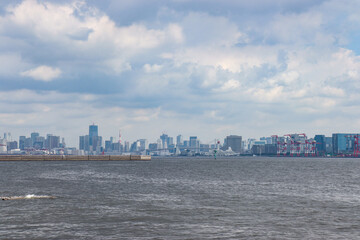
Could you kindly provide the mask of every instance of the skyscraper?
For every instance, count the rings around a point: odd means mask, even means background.
[[[176,142],[177,146],[183,145],[183,136],[182,135],[178,135],[176,139]]]
[[[325,135],[315,135],[314,140],[315,140],[317,144],[316,145],[316,153],[321,156],[323,156],[326,152],[326,144]]]
[[[162,149],[166,149],[168,148],[168,144],[169,138],[167,134],[162,134],[160,137],[162,146],[161,147]]]
[[[95,151],[99,152],[102,145],[102,137],[100,136],[98,136],[98,126],[93,124],[94,125],[89,125],[89,150],[91,151]]]
[[[35,132],[34,132],[32,133],[31,134],[31,146],[33,147],[36,141],[36,138],[39,137],[39,133]]]
[[[89,137],[90,145],[92,145],[93,139],[93,137],[98,136],[98,126],[93,124],[94,125],[90,125],[89,128]]]

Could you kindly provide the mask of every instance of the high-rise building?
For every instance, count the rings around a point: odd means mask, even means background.
[[[317,155],[323,156],[326,152],[326,144],[325,135],[315,135],[314,139],[316,142],[316,151]]]
[[[124,152],[129,152],[130,150],[130,143],[127,141],[125,141],[124,144]]]
[[[89,142],[90,140],[89,144],[92,145],[93,141],[93,137],[98,136],[98,126],[93,124],[94,125],[89,125]]]
[[[26,136],[20,136],[19,139],[19,146],[20,150],[24,150],[25,148],[25,144]]]
[[[79,136],[79,150],[85,150],[85,136]]]
[[[169,144],[169,136],[167,134],[163,134],[160,136],[161,142],[161,146],[162,144],[161,148],[163,149],[167,149]]]
[[[44,148],[45,144],[45,138],[41,136],[37,136],[39,137],[36,137],[34,144],[33,142],[33,147],[36,149],[40,149]]]
[[[112,150],[112,141],[110,140],[105,140],[105,152],[111,152]]]
[[[59,148],[60,144],[60,136],[53,136],[52,134],[48,134],[46,140],[45,144],[47,149],[52,150],[50,149]]]
[[[176,139],[176,145],[178,146],[183,145],[183,136],[182,135],[178,135]]]
[[[35,132],[31,133],[31,145],[33,148],[36,141],[36,138],[40,136],[39,133]]]
[[[17,141],[9,141],[11,142],[7,142],[7,151],[12,151],[10,150],[17,149],[18,148],[18,144]]]
[[[149,145],[147,140],[145,139],[140,139],[138,140],[140,144],[139,150],[142,151],[147,150],[149,146],[147,145]]]
[[[224,140],[224,148],[222,148],[226,150],[230,147],[232,150],[233,151],[237,153],[241,153],[242,151],[242,136],[232,135],[228,136]]]
[[[332,138],[333,137],[325,137],[326,145],[326,146],[325,150],[327,154],[331,154],[333,153]]]

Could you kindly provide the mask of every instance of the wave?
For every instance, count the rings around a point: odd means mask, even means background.
[[[41,195],[27,194],[29,195],[21,196],[5,196],[0,198],[3,200],[17,200],[34,199],[53,199],[57,198],[55,196],[47,195]]]

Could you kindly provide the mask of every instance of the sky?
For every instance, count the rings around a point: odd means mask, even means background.
[[[144,138],[154,143],[163,132],[174,137],[181,133],[185,138],[196,135],[204,143],[211,143],[230,134],[251,138],[303,132],[312,137],[316,134],[329,135],[336,132],[360,132],[360,0],[254,0],[197,0],[121,0],[84,1],[70,0],[1,0],[0,5],[0,132],[10,132],[15,140],[21,135],[30,136],[30,132],[38,132],[42,135],[50,133],[64,137],[68,146],[78,147],[78,136],[88,134],[88,126],[94,123],[99,126],[99,133],[105,140],[112,136],[117,137],[120,129],[123,140],[133,141]]]

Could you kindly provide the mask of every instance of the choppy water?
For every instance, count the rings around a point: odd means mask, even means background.
[[[39,199],[33,198],[18,200],[0,201],[0,239],[360,239],[360,159],[315,159],[283,158],[228,158],[222,159],[175,158],[171,159],[154,159],[149,162],[0,162],[0,196],[55,196],[57,199]]]

